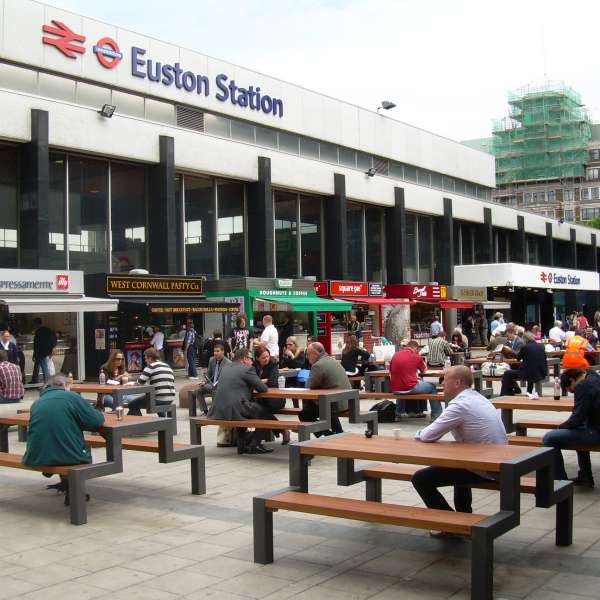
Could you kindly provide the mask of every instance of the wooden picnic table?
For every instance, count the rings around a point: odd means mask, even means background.
[[[99,431],[106,440],[106,461],[78,466],[78,468],[69,474],[69,489],[73,491],[71,498],[71,523],[78,525],[87,523],[87,512],[85,495],[85,480],[123,472],[123,448],[124,438],[152,433],[158,433],[157,450],[160,464],[190,459],[191,463],[192,494],[205,494],[205,472],[204,447],[192,445],[175,449],[173,437],[176,432],[176,418],[172,416],[166,417],[144,416],[124,416],[119,420],[115,414],[107,413],[104,417],[104,424]],[[29,423],[30,413],[23,413],[15,415],[0,417],[0,452],[9,453],[9,440],[8,433],[10,426],[27,427]]]
[[[481,368],[481,365],[486,362],[503,362],[508,364],[512,367],[519,366],[523,362],[515,358],[505,358],[503,357],[501,361],[495,361],[488,357],[484,357],[480,358],[475,358],[465,361],[465,364]],[[548,367],[554,367],[553,372],[553,376],[558,377],[560,376],[560,358],[552,357],[548,355],[547,360]]]
[[[102,411],[104,407],[103,402],[104,395],[111,395],[114,401],[113,406],[115,407],[123,405],[125,397],[131,395],[139,395],[144,394],[146,397],[146,411],[153,413],[156,409],[154,399],[154,386],[137,384],[131,385],[119,385],[92,383],[75,383],[70,386],[70,391],[81,394],[89,393],[90,394],[97,394],[96,407]]]
[[[574,397],[561,396],[560,400],[556,400],[551,396],[544,396],[534,400],[524,396],[501,396],[491,400],[494,406],[501,410],[501,417],[507,432],[512,434],[515,430],[513,410],[543,411],[560,412],[572,412],[574,405]]]
[[[369,371],[365,372],[364,376],[365,384],[365,391],[370,392],[382,392],[389,391],[390,372],[387,370]],[[421,374],[422,379],[427,377],[442,378],[444,375],[444,369],[440,369],[432,368]],[[476,390],[481,392],[481,371],[473,371],[474,387]]]
[[[354,460],[360,460],[488,471],[499,475],[500,510],[489,517],[474,515],[476,530],[466,526],[473,543],[471,596],[472,600],[488,600],[492,598],[493,566],[493,539],[520,524],[520,477],[535,471],[536,475],[535,504],[539,507],[547,508],[560,501],[564,507],[557,515],[557,542],[569,546],[572,535],[572,522],[565,496],[572,493],[572,485],[563,481],[557,489],[553,480],[553,450],[548,448],[531,449],[517,446],[482,444],[469,444],[447,441],[423,443],[410,438],[395,438],[383,436],[368,437],[353,433],[344,433],[290,445],[290,487],[254,498],[254,542],[255,562],[273,562],[272,509],[283,509],[413,527],[427,528],[427,515],[432,519],[454,518],[459,519],[463,514],[432,509],[321,496],[309,493],[309,459],[316,456],[337,458],[338,484],[346,486],[365,480],[362,471],[355,471]]]

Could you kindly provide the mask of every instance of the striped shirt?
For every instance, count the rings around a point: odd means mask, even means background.
[[[5,400],[19,400],[23,398],[24,394],[24,390],[20,368],[14,364],[7,361],[2,361],[0,364],[0,397]]]
[[[155,391],[155,395],[157,399],[163,399],[175,396],[175,379],[172,369],[165,363],[160,361],[156,361],[151,364],[147,364],[138,379],[138,383],[142,385],[150,385],[154,387]]]
[[[452,353],[452,346],[442,337],[435,337],[429,343],[429,349],[428,364],[431,366],[444,366],[446,357]]]

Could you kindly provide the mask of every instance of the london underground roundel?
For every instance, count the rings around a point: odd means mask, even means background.
[[[104,37],[98,41],[96,45],[93,46],[93,51],[101,65],[108,69],[111,69],[117,66],[123,57],[123,53],[120,50],[116,42],[111,37]]]

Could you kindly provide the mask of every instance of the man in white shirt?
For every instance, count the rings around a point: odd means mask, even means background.
[[[164,360],[164,354],[163,350],[164,344],[164,334],[158,325],[153,328],[154,332],[150,344],[160,355],[162,360]]]
[[[278,342],[279,338],[278,332],[276,328],[273,324],[273,320],[271,315],[265,315],[262,321],[264,328],[260,338],[261,343],[265,344],[269,350],[271,357],[278,359],[279,353],[279,346]]]
[[[443,413],[430,425],[416,434],[414,438],[425,443],[438,441],[445,433],[451,433],[457,442],[480,444],[507,444],[506,431],[498,413],[490,401],[473,389],[473,375],[467,366],[457,366],[446,370],[444,380],[444,397],[449,403]],[[472,492],[468,484],[494,479],[492,475],[485,472],[432,466],[418,471],[413,475],[412,483],[427,507],[443,510],[453,510],[437,488],[454,485],[454,504],[458,512],[472,512]],[[473,448],[473,452],[477,453],[477,448]]]
[[[434,315],[433,319],[430,325],[430,331],[431,337],[438,337],[440,334],[442,330],[442,325],[441,323],[436,315]]]
[[[562,328],[562,321],[556,320],[554,323],[554,327],[550,329],[549,334],[549,340],[551,344],[558,345],[563,344],[566,338],[566,332]]]

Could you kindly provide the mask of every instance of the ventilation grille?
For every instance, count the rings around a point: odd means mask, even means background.
[[[377,157],[374,157],[374,167],[377,173],[381,175],[388,176],[388,161],[385,159]]]
[[[204,132],[204,113],[200,111],[178,105],[176,108],[176,114],[177,126],[186,128],[201,132]]]

